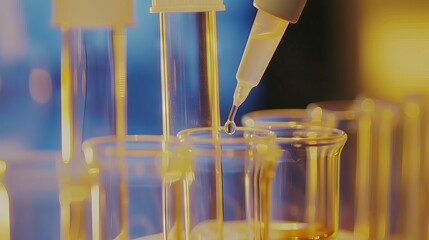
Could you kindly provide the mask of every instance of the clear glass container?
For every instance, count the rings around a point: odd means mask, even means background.
[[[181,129],[196,127],[205,127],[212,126],[216,128],[220,127],[220,113],[219,108],[217,43],[216,22],[216,11],[209,11],[207,12],[174,12],[160,13],[161,66],[161,71],[163,106],[163,133],[167,136],[175,136]]]
[[[93,138],[84,142],[83,147],[87,164],[94,176],[91,189],[96,209],[97,231],[99,239],[164,239],[168,238],[177,239],[182,234],[185,225],[183,187],[189,175],[188,170],[192,168],[187,163],[188,159],[181,157],[188,152],[177,145],[173,138],[169,142],[163,141],[163,136],[141,135],[128,135],[121,141],[114,136]]]
[[[385,100],[364,96],[360,96],[355,100],[318,102],[308,105],[308,110],[320,112],[322,116],[328,113],[334,115],[337,127],[345,131],[350,138],[343,151],[341,163],[340,216],[340,227],[344,236],[351,236],[344,239],[390,239],[396,237],[399,230],[394,222],[398,219],[400,206],[402,205],[399,195],[400,185],[401,153],[401,135],[399,121],[400,113],[399,105]]]
[[[0,219],[1,223],[0,234],[1,239],[21,240],[40,239],[52,240],[61,239],[65,240],[72,239],[91,239],[90,202],[90,192],[88,178],[83,175],[79,176],[79,185],[63,185],[61,171],[61,155],[59,151],[27,151],[8,156],[2,155],[0,163],[0,202],[1,208]]]
[[[190,232],[190,239],[264,239],[264,226],[268,225],[265,212],[268,207],[267,198],[270,194],[270,184],[279,154],[279,150],[275,143],[275,135],[267,130],[238,127],[234,135],[229,135],[222,131],[215,132],[210,128],[197,128],[181,130],[178,134],[178,138],[185,146],[191,150],[190,158],[191,162],[193,177],[188,183]]]
[[[336,199],[339,193],[340,159],[340,154],[347,138],[343,131],[327,127],[335,124],[335,117],[325,113],[322,117],[315,118],[315,113],[306,109],[278,109],[276,110],[264,110],[251,112],[243,116],[242,121],[243,125],[271,129],[277,136],[277,142],[282,150],[282,156],[279,160],[273,183],[273,189],[271,199],[272,210],[270,217],[270,239],[328,239],[338,236],[339,213],[340,199]]]

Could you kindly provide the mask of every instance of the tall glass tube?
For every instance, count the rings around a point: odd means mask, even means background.
[[[82,190],[82,178],[86,173],[85,163],[81,149],[83,140],[95,136],[112,135],[115,131],[114,125],[115,121],[114,117],[112,65],[111,61],[112,56],[109,38],[110,31],[103,30],[85,30],[78,28],[68,28],[63,30],[61,54],[61,120],[62,160],[58,167],[59,175],[61,214],[61,236],[65,239],[75,239],[80,237],[82,233],[87,233],[85,227],[89,220],[90,205],[83,201],[74,201],[75,198],[79,198]]]
[[[113,80],[112,71],[112,53],[111,49],[112,42],[109,41],[110,32],[106,30],[95,30],[67,29],[63,33],[61,56],[62,59],[61,64],[61,102],[62,144],[63,158],[65,162],[69,162],[74,157],[81,158],[80,150],[83,140],[97,136],[113,135],[115,132]]]
[[[220,119],[219,114],[218,85],[217,46],[216,27],[216,20],[214,11],[207,12],[178,12],[160,13],[161,47],[162,80],[163,112],[163,131],[164,135],[175,135],[182,129],[194,127],[204,127],[211,126],[218,127]]]
[[[163,134],[166,141],[183,129],[199,127],[212,127],[214,133],[218,133],[220,126],[220,112],[219,107],[217,50],[216,11],[203,11],[199,12],[161,12],[159,16],[160,22],[161,66],[161,72]],[[219,228],[223,228],[222,166],[219,152],[216,164],[216,175],[215,179],[216,193],[216,212]],[[187,187],[185,183],[182,190],[175,190],[176,209],[180,209],[178,205],[182,204],[186,210],[189,206],[187,194]],[[178,229],[182,224],[180,219],[175,219],[174,224]],[[164,195],[164,205],[168,202],[168,196]],[[169,228],[165,222],[165,230]],[[180,217],[180,212],[174,214]],[[184,219],[185,224],[190,219]],[[167,212],[163,215],[173,214]]]

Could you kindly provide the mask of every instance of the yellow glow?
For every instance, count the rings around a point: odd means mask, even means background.
[[[64,162],[69,163],[72,157],[73,132],[72,103],[72,87],[70,65],[70,51],[69,46],[68,35],[68,31],[63,32],[63,39],[61,51],[61,117],[62,157]]]
[[[362,99],[361,106],[361,110],[366,113],[370,112],[374,112],[375,104],[373,100],[368,98],[367,98],[363,100]]]
[[[0,210],[1,208],[0,215],[0,239],[9,240],[10,238],[10,228],[9,203],[9,198],[8,193],[5,187],[1,182],[0,185]]]
[[[114,56],[114,83],[115,89],[116,123],[116,134],[119,138],[123,138],[127,133],[127,94],[126,61],[126,36],[123,30],[113,31],[113,36],[112,41]]]
[[[420,113],[420,106],[415,102],[410,102],[405,105],[405,110],[404,110],[407,117],[411,118],[415,118],[419,117]]]
[[[92,186],[91,187],[91,200],[92,220],[92,238],[93,240],[97,240],[101,239],[100,234],[101,231],[100,226],[100,213],[99,209],[100,197],[99,199],[100,192],[99,185],[97,184]]]
[[[253,119],[246,119],[244,125],[250,127],[254,127],[255,123]]]
[[[307,169],[306,178],[307,189],[306,190],[307,194],[306,195],[306,219],[304,219],[308,222],[316,222],[316,209],[322,206],[317,206],[317,196],[318,190],[322,192],[326,189],[318,189],[318,187],[322,187],[322,185],[318,185],[318,180],[321,176],[318,175],[318,162],[317,155],[318,147],[309,147],[307,155],[308,157],[306,165]],[[318,210],[323,211],[323,207]]]
[[[88,174],[93,175],[98,175],[99,173],[99,169],[97,168],[91,168],[88,170]]]
[[[52,95],[52,82],[50,73],[47,70],[43,69],[36,68],[31,71],[29,78],[29,88],[30,94],[33,100],[38,103],[46,103],[51,99]]]
[[[5,162],[1,160],[0,161],[0,180],[2,176],[5,172],[7,167]]]
[[[1,37],[0,46],[0,58],[7,60],[11,60],[22,57],[25,55],[27,48],[26,39],[28,39],[25,35],[25,31],[23,18],[21,6],[20,1],[10,0],[2,0],[0,3],[0,39]]]
[[[82,151],[84,152],[85,160],[86,161],[88,165],[94,162],[94,154],[92,149],[90,148],[86,148]]]
[[[314,107],[316,108],[312,109],[311,113],[311,117],[313,121],[321,121],[322,119],[322,115],[323,111],[321,107]]]
[[[269,149],[267,145],[265,144],[260,143],[256,145],[256,151],[260,153],[266,153]]]
[[[369,9],[365,9],[362,19],[361,27],[360,54],[361,78],[363,82],[364,90],[370,93],[389,98],[400,99],[406,92],[429,92],[429,67],[427,66],[429,55],[429,16],[426,10],[428,6],[412,7],[407,8],[404,4],[389,6],[389,9],[379,9],[384,7],[376,7],[371,3]]]

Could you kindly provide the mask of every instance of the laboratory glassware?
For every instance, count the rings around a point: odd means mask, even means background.
[[[396,179],[401,179],[397,183],[399,190],[396,201],[400,203],[399,214],[391,220],[394,227],[397,239],[427,239],[429,236],[428,227],[429,221],[428,217],[429,207],[428,195],[429,197],[428,178],[429,171],[427,161],[429,152],[428,148],[429,140],[428,130],[429,132],[428,119],[429,108],[428,101],[428,95],[423,93],[410,93],[404,97],[401,110],[403,115],[402,122],[402,149],[401,168],[395,172]]]
[[[161,135],[128,135],[122,139],[118,139],[114,136],[92,138],[84,142],[83,146],[86,161],[90,170],[95,176],[92,186],[95,202],[93,203],[97,208],[95,216],[99,219],[98,233],[101,239],[182,239],[184,220],[184,208],[181,188],[189,176],[188,169],[192,169],[187,163],[188,159],[181,156],[187,154],[186,150],[179,147],[172,137],[167,143]],[[126,191],[121,187],[126,185]]]
[[[89,202],[90,191],[86,175],[80,175],[79,185],[75,184],[74,186],[61,184],[61,153],[57,151],[32,151],[28,150],[8,155],[2,154],[0,164],[0,196],[1,211],[0,238],[6,240],[47,239],[45,240],[91,239],[91,232],[90,209],[86,207]]]
[[[266,239],[264,235],[264,229],[268,224],[265,214],[269,204],[266,197],[270,194],[270,182],[280,152],[275,142],[275,137],[272,132],[265,130],[239,127],[234,135],[228,135],[220,129],[215,134],[211,128],[194,128],[182,130],[178,134],[179,139],[185,146],[191,150],[190,161],[192,167],[193,179],[188,182],[187,191],[189,198],[189,207],[190,235],[191,239]],[[217,174],[222,174],[223,184],[222,195],[216,190]],[[223,214],[219,217],[216,202],[220,196],[223,202]],[[220,161],[222,165],[222,172],[217,171],[217,165]]]
[[[244,124],[253,123],[256,127],[268,126],[277,135],[276,142],[280,146],[282,154],[278,161],[273,180],[272,188],[269,233],[269,239],[332,239],[338,235],[339,181],[340,154],[347,138],[346,134],[338,129],[310,124],[311,120],[301,125],[291,116],[292,122],[280,122],[286,119],[284,115],[278,119],[278,111],[266,111],[267,115],[262,111],[254,114],[250,113],[243,117]],[[295,112],[284,108],[283,113],[290,111]],[[301,116],[303,121],[309,116]]]
[[[88,81],[93,80],[88,78],[86,57],[87,52],[82,43],[82,29],[109,29],[111,35],[112,63],[113,67],[107,67],[107,71],[111,70],[113,72],[114,100],[114,116],[115,120],[109,124],[115,124],[115,134],[120,137],[126,134],[126,82],[125,33],[124,28],[133,23],[132,14],[132,2],[127,0],[123,1],[113,0],[88,2],[83,0],[73,1],[65,0],[67,1],[53,1],[52,5],[53,11],[52,21],[54,26],[60,27],[62,32],[61,53],[61,140],[63,159],[66,164],[72,161],[80,161],[82,157],[80,148],[83,141],[83,130],[85,122],[85,113]],[[78,36],[73,36],[75,31]],[[107,76],[108,79],[113,77]]]
[[[241,122],[243,126],[250,127],[262,128],[267,129],[290,126],[299,125],[306,125],[329,126],[334,127],[333,122],[333,117],[328,114],[322,119],[314,119],[311,114],[313,113],[307,109],[269,109],[265,110],[261,110],[250,112],[242,116]]]
[[[161,70],[163,133],[165,137],[174,136],[182,129],[194,127],[209,127],[218,128],[220,124],[220,112],[219,107],[217,42],[216,21],[216,11],[225,9],[222,0],[191,1],[183,0],[176,1],[166,0],[152,0],[151,13],[159,13],[160,32]]]
[[[397,230],[392,221],[398,217],[400,203],[398,196],[400,178],[395,176],[400,167],[400,148],[395,146],[400,145],[399,113],[399,106],[393,102],[366,96],[360,96],[353,100],[328,101],[312,103],[307,107],[310,111],[318,113],[313,115],[317,118],[322,117],[326,114],[333,114],[336,126],[345,131],[349,137],[341,159],[340,208],[340,234],[343,239],[391,239],[397,234]]]

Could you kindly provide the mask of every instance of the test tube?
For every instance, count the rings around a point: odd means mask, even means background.
[[[114,120],[108,122],[108,126],[115,124],[113,131],[119,139],[126,135],[126,94],[125,41],[124,28],[132,23],[132,1],[106,0],[89,1],[81,0],[71,0],[59,1],[53,0],[53,24],[60,27],[62,32],[61,61],[61,145],[63,164],[61,168],[61,184],[64,189],[79,186],[78,177],[85,165],[81,148],[84,137],[90,137],[99,135],[111,135],[110,129],[97,134],[84,134],[84,126],[89,125],[87,116],[89,108],[89,97],[95,97],[89,92],[90,80],[86,67],[88,66],[86,54],[91,48],[85,50],[82,35],[84,31],[106,29],[111,30],[111,47],[113,51],[112,69],[107,62],[107,69],[113,71],[114,103],[108,106],[115,109],[109,109],[108,114],[113,112]],[[63,214],[67,220],[67,214],[75,214],[84,213],[88,207],[83,203],[69,206],[66,200]],[[68,236],[67,232],[73,233],[76,228],[68,222],[62,220],[64,236]],[[126,194],[121,194],[120,198],[122,202],[126,201]],[[125,185],[121,185],[122,192],[126,191]],[[110,81],[104,81],[106,85]],[[106,102],[102,100],[96,103]],[[106,119],[111,120],[110,115]],[[75,223],[80,224],[81,220]],[[124,232],[125,237],[128,232]]]
[[[67,1],[53,1],[53,25],[61,27],[63,33],[61,53],[61,102],[62,138],[62,148],[63,158],[65,162],[70,162],[74,158],[78,158],[82,159],[80,148],[83,140],[83,131],[85,108],[87,93],[87,81],[85,56],[86,54],[82,40],[82,35],[83,29],[95,29],[106,28],[111,29],[111,48],[113,48],[113,64],[115,96],[114,98],[115,116],[115,131],[116,135],[121,136],[126,134],[126,100],[126,89],[125,56],[124,58],[125,45],[124,28],[133,23],[132,14],[132,1],[126,1],[111,0],[103,1],[93,1],[89,2],[81,0],[75,1],[65,0]],[[75,39],[73,35],[75,32],[78,34]],[[73,48],[75,44],[77,48]]]
[[[220,115],[218,94],[218,68],[217,47],[216,12],[225,8],[221,0],[199,1],[186,1],[152,0],[151,13],[159,13],[161,56],[161,68],[163,133],[166,137],[175,135],[182,129],[194,127],[205,127],[210,126],[217,129],[220,125]]]
[[[174,1],[170,0],[152,0],[151,13],[159,13],[160,36],[161,72],[162,104],[162,117],[163,135],[166,140],[174,136],[181,130],[194,127],[212,127],[215,134],[220,125],[217,45],[216,12],[225,8],[222,0],[189,1],[185,0]],[[217,162],[216,194],[222,196],[222,166],[220,161]],[[222,197],[216,198],[218,224],[222,226],[223,214],[223,208]],[[181,225],[178,220],[176,225]]]

